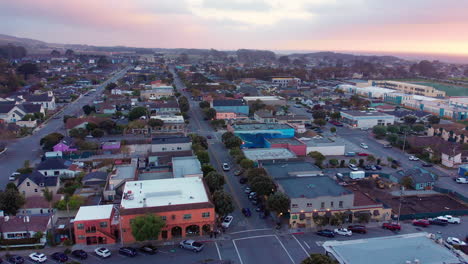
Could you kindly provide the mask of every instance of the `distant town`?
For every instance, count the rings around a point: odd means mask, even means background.
[[[327,263],[369,264],[378,262],[384,264],[468,263],[468,107],[468,65],[425,60],[412,61],[390,56],[368,56],[329,52],[280,54],[265,50],[242,49],[235,51],[184,49],[147,49],[35,44],[11,38],[10,43],[0,46],[0,196],[0,256],[9,263],[169,263],[300,263],[304,264]]]

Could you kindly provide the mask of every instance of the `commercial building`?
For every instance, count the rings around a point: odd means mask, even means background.
[[[287,105],[287,102],[285,98],[278,96],[244,96],[243,98],[245,102],[247,102],[248,105],[250,105],[258,100],[260,100],[263,104],[268,105]]]
[[[343,139],[335,137],[336,138],[320,137],[312,137],[314,138],[301,139],[306,145],[306,152],[309,153],[315,151],[319,152],[326,156],[344,155],[345,151],[345,143]]]
[[[294,153],[298,156],[304,156],[308,153],[307,150],[306,144],[298,139],[293,137],[294,138],[275,138],[265,139],[265,147],[268,148],[284,148],[289,150]]]
[[[238,114],[248,115],[249,113],[249,107],[244,100],[240,99],[233,99],[231,100],[213,100],[211,103],[211,107],[215,109],[218,112],[230,112]]]
[[[173,174],[174,178],[191,177],[203,177],[203,173],[201,169],[201,165],[200,162],[197,157],[193,156],[190,156],[186,157],[173,157],[172,160],[172,164]]]
[[[300,160],[293,160],[291,161],[273,161],[275,162],[269,161],[262,162],[258,165],[266,170],[269,176],[274,179],[279,179],[283,178],[294,177],[317,176],[322,175],[322,170],[314,164]]]
[[[301,83],[301,79],[294,77],[273,77],[271,81],[272,81],[272,83],[277,85],[281,87],[294,86],[296,86],[300,84]]]
[[[420,263],[427,264],[445,264],[447,263],[460,264],[465,262],[458,258],[456,254],[435,240],[433,235],[423,232],[421,233],[416,233],[392,236],[371,238],[367,239],[358,239],[339,241],[327,241],[323,244],[324,250],[341,264],[375,264],[377,259],[379,264],[392,264],[401,263],[416,264]]]
[[[157,100],[162,98],[166,98],[174,96],[174,91],[173,87],[161,87],[157,88],[148,90],[144,90],[140,92],[140,98],[143,100]]]
[[[402,105],[408,101],[413,99],[413,95],[401,93],[393,92],[395,93],[389,93],[384,95],[383,100],[384,98],[384,102],[398,105]]]
[[[191,150],[192,144],[190,137],[173,136],[170,136],[166,137],[156,137],[152,139],[151,146],[151,152],[161,152],[182,151],[186,151]]]
[[[235,124],[227,126],[227,130],[234,133],[234,134],[242,139],[244,143],[243,144],[244,147],[257,147],[262,148],[266,147],[266,139],[273,138],[290,138],[294,137],[295,133],[295,129],[287,124],[282,124],[272,123],[268,124],[262,123],[253,123],[249,124]]]
[[[370,98],[378,98],[383,99],[386,94],[390,94],[396,92],[396,90],[392,89],[385,88],[372,86],[367,86],[369,87],[357,88],[355,89],[356,94]]]
[[[395,117],[381,112],[369,111],[341,111],[342,122],[354,128],[371,128],[377,125],[385,125],[383,126],[393,125],[395,121]]]
[[[116,211],[111,203],[110,205],[82,206],[79,209],[73,223],[76,241],[76,244],[84,244],[88,245],[99,244],[112,244],[116,243],[118,239],[119,221],[118,217],[114,218]]]
[[[181,178],[154,180],[138,181],[126,182],[124,190],[124,195],[120,205],[120,220],[122,235],[121,235],[123,243],[134,243],[135,239],[132,234],[130,222],[138,216],[143,216],[147,214],[154,214],[161,217],[166,223],[157,239],[174,239],[182,237],[197,236],[207,233],[214,229],[215,217],[214,204],[210,201],[206,187],[202,179],[198,177],[188,177],[186,178]]]
[[[255,148],[251,149],[244,149],[243,152],[246,158],[258,162],[256,161],[275,160],[284,160],[296,158],[295,154],[289,150],[284,148]]]
[[[436,97],[441,98],[445,97],[446,93],[429,86],[410,83],[404,82],[395,81],[381,80],[373,80],[369,81],[370,86],[375,86],[397,90],[407,94],[413,94],[431,97]]]

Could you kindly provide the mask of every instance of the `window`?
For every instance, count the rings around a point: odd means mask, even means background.
[[[84,224],[78,224],[77,227],[77,229],[84,229]]]
[[[210,212],[203,212],[202,214],[202,218],[209,218],[210,216]]]
[[[28,186],[30,186],[30,182],[29,181],[25,184]]]
[[[343,206],[343,201],[339,201],[339,207],[342,208]]]
[[[312,203],[307,203],[307,207],[312,207],[313,206]]]
[[[321,202],[321,207],[322,209],[325,208],[325,202]]]
[[[106,228],[108,226],[107,222],[100,222],[100,227],[102,228]]]
[[[182,148],[181,147],[177,147],[177,150],[182,150]]]
[[[34,193],[35,191],[37,194],[38,190],[39,189],[34,189]]]
[[[60,171],[54,171],[54,175],[56,176],[60,174]]]
[[[163,151],[167,150],[167,148],[163,147],[162,149]]]
[[[161,216],[162,220],[165,221],[166,221],[167,217],[166,219],[166,216]]]
[[[298,204],[292,204],[292,208],[297,208],[298,206]]]
[[[298,215],[292,215],[292,219],[298,219]]]
[[[79,236],[78,237],[79,240],[84,240],[85,238],[85,236],[81,235]]]
[[[330,202],[330,207],[334,207],[334,202],[332,202],[334,201]]]
[[[184,214],[184,219],[191,219],[191,214]]]

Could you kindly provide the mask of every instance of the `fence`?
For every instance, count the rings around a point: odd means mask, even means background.
[[[434,186],[433,190],[434,190],[441,193],[445,194],[449,194],[458,199],[466,203],[468,203],[468,197],[465,196],[455,191],[447,189]]]
[[[423,219],[424,218],[434,218],[443,215],[451,215],[455,216],[468,215],[468,210],[451,210],[449,211],[438,212],[424,213],[408,214],[400,216],[400,220]]]

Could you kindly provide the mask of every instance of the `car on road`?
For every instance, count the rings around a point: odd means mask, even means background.
[[[15,264],[23,264],[25,261],[23,257],[16,255],[12,255],[6,260],[10,263]]]
[[[420,220],[414,220],[412,223],[414,226],[427,227],[431,224],[430,223],[428,220],[422,219],[418,219]]]
[[[343,124],[342,123],[338,121],[332,121],[334,120],[330,121],[329,122],[329,123],[335,126],[342,127],[343,127]]]
[[[121,247],[118,252],[119,254],[131,257],[135,257],[137,254],[137,252],[135,248],[129,247]]]
[[[30,259],[35,262],[40,263],[42,263],[47,261],[47,257],[42,253],[34,252],[30,254],[29,255],[29,259]]]
[[[348,230],[352,231],[353,233],[357,233],[366,234],[367,232],[366,227],[362,225],[350,225],[349,227],[348,225]]]
[[[320,230],[316,232],[317,235],[327,237],[335,237],[335,233],[331,230],[327,229],[322,229],[324,230]]]
[[[20,174],[19,172],[13,172],[9,177],[9,181],[15,181],[16,179]]]
[[[370,165],[365,165],[364,168],[366,170],[372,170],[372,166]]]
[[[348,166],[348,168],[352,170],[353,171],[357,171],[358,169],[359,168],[355,165],[350,163]]]
[[[180,242],[179,245],[180,248],[190,250],[197,253],[203,250],[204,246],[205,245],[201,243],[194,240],[184,240]]]
[[[375,165],[375,168],[378,170],[382,170],[382,167],[379,165]]]
[[[384,144],[383,147],[386,148],[392,148],[392,145],[390,144]]]
[[[244,193],[249,194],[252,192],[251,188],[250,187],[246,187],[244,191]]]
[[[251,212],[249,208],[242,208],[242,214],[243,212],[244,216],[249,217],[251,216]]]
[[[352,231],[349,230],[345,228],[341,228],[337,229],[334,229],[334,233],[342,236],[352,236]]]
[[[248,179],[244,177],[242,177],[239,179],[239,183],[242,184],[243,184],[247,183]]]
[[[454,181],[456,181],[456,183],[463,184],[468,184],[468,180],[465,178],[458,178]]]
[[[449,223],[445,220],[443,220],[435,218],[433,219],[429,219],[429,223],[432,225],[434,225],[447,226],[448,224]]]
[[[231,215],[229,215],[225,217],[222,223],[222,227],[227,228],[229,227],[233,220],[233,216]]]
[[[412,161],[417,161],[420,159],[414,156],[409,156],[409,160]]]
[[[431,163],[423,163],[422,166],[425,167],[433,167],[433,164]]]
[[[458,238],[454,237],[448,237],[447,240],[446,240],[448,244],[453,245],[462,246],[466,245],[466,243]]]
[[[52,259],[62,263],[68,261],[68,257],[65,253],[61,252],[56,252],[51,255],[51,257]]]
[[[360,143],[360,147],[364,149],[368,149],[368,145],[364,143]]]
[[[385,229],[386,229],[394,231],[399,230],[397,231],[401,230],[401,226],[399,224],[391,223],[383,223],[382,228]]]
[[[459,224],[461,223],[461,219],[456,217],[454,217],[450,215],[446,215],[444,216],[440,216],[436,218],[445,221],[445,219],[448,223],[455,224]]]
[[[239,176],[244,173],[244,170],[240,169],[242,170],[236,170],[234,173],[235,176]]]
[[[75,250],[71,252],[71,255],[77,258],[82,260],[87,259],[88,255],[84,250]]]
[[[230,169],[230,165],[229,167],[228,163],[224,163],[223,162],[222,167],[224,171],[229,171]]]
[[[110,257],[111,255],[111,253],[109,249],[102,247],[98,247],[100,248],[97,248],[93,251],[95,252],[97,256],[104,258]]]
[[[150,255],[153,255],[157,253],[157,247],[156,247],[151,244],[147,244],[142,246],[138,249],[142,252]]]
[[[360,152],[356,154],[359,156],[369,156],[369,154],[368,153]]]

